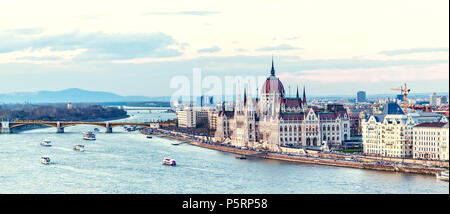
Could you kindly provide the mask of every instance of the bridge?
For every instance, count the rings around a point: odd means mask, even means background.
[[[52,121],[30,120],[17,120],[12,122],[6,121],[2,121],[1,126],[1,130],[0,134],[5,134],[12,133],[11,129],[17,127],[33,124],[43,125],[57,128],[56,129],[56,133],[64,133],[64,128],[71,126],[78,125],[91,125],[98,126],[102,127],[106,129],[106,133],[112,133],[112,127],[125,126],[127,125],[132,126],[137,126],[153,128],[159,128],[160,125],[169,125],[171,122],[150,122],[146,123],[130,122],[95,122],[73,121]]]

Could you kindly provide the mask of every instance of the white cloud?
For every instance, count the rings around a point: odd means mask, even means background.
[[[46,64],[59,63],[71,60],[77,56],[87,51],[87,49],[62,50],[52,50],[51,47],[45,47],[47,48],[33,49],[29,48],[25,50],[22,50],[4,53],[0,53],[0,63],[27,63],[42,64]]]
[[[367,82],[376,83],[380,82],[401,81],[428,80],[442,80],[449,79],[449,63],[443,63],[443,64],[420,66],[395,66],[376,68],[341,69],[324,69],[300,71],[291,73],[282,73],[278,76],[283,80],[296,81],[311,81],[325,83],[346,83]]]

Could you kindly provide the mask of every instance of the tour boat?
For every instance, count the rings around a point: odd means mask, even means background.
[[[441,173],[437,173],[436,176],[438,179],[445,181],[449,181],[449,170],[444,170],[446,171],[441,171]]]
[[[246,156],[244,155],[239,155],[241,156],[236,156],[237,159],[246,159]]]
[[[41,157],[41,163],[46,165],[50,164],[50,158],[48,157]]]
[[[96,140],[95,134],[92,133],[92,132],[88,132],[83,134],[83,139],[85,140],[89,140],[93,141],[91,140]]]
[[[174,166],[176,165],[176,161],[174,159],[168,158],[163,158],[163,165],[167,165]]]
[[[84,145],[75,145],[73,148],[74,150],[79,151],[84,151]]]
[[[40,144],[42,146],[51,146],[51,141],[49,140],[42,140]]]

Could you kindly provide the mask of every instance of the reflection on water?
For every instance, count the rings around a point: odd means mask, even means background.
[[[176,146],[171,145],[172,141],[156,137],[149,139],[136,132],[127,133],[120,127],[113,128],[113,134],[105,134],[101,127],[96,141],[83,141],[82,132],[92,130],[96,127],[80,125],[65,128],[65,133],[56,134],[54,128],[49,128],[26,131],[20,134],[0,135],[0,193],[328,193],[449,193],[449,183],[437,180],[432,176],[425,176],[412,174],[383,172],[346,168],[268,160],[249,157],[245,160],[236,159],[235,155],[183,144]],[[173,118],[173,114],[132,110],[132,117],[122,120],[138,122]],[[162,165],[163,156],[177,159],[177,167],[172,167]],[[44,165],[40,163],[40,156],[49,156],[54,164]],[[38,145],[42,139],[52,140],[52,147],[45,147]],[[85,152],[73,152],[73,146],[79,144],[85,145]]]

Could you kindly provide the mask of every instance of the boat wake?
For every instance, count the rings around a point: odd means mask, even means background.
[[[112,176],[112,174],[104,172],[96,171],[98,170],[93,170],[77,168],[72,166],[66,165],[58,165],[60,164],[53,166],[56,168],[67,170],[74,172],[87,174],[92,175],[96,174],[94,175],[108,176]]]

